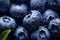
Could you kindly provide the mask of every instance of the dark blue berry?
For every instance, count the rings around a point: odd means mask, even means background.
[[[43,27],[44,26],[39,26],[39,29],[31,34],[31,39],[34,40],[49,40],[50,38],[50,33],[47,28]]]
[[[22,18],[26,15],[28,10],[27,6],[23,4],[19,5],[16,4],[12,4],[10,8],[10,13],[13,17],[18,18]]]
[[[30,0],[30,5],[31,9],[37,10],[41,10],[39,11],[41,12],[45,11],[46,7],[45,5],[46,5],[47,0]]]
[[[27,29],[31,31],[32,30],[33,30],[39,26],[41,22],[42,17],[40,12],[36,10],[31,10],[29,14],[28,12],[28,15],[25,16],[23,20],[23,24]]]
[[[43,23],[47,24],[52,20],[58,18],[58,13],[55,12],[55,11],[48,9],[48,11],[47,9],[43,15]]]
[[[12,29],[16,28],[16,23],[14,19],[8,16],[2,16],[0,19],[0,30],[7,29]]]
[[[60,6],[59,8],[60,4],[60,1],[58,0],[48,0],[48,8],[58,11],[56,10],[59,10]]]
[[[10,0],[0,0],[0,11],[2,12],[6,12],[9,8],[11,3]]]
[[[60,0],[57,0],[58,5],[60,6]]]
[[[15,40],[29,40],[29,34],[27,30],[22,26],[20,26],[15,30],[14,34]]]
[[[54,19],[50,21],[48,28],[53,36],[58,37],[60,37],[60,19],[58,18],[56,19]]]

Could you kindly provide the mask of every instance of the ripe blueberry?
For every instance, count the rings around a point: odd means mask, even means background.
[[[50,34],[47,28],[46,28],[42,26],[40,26],[39,29],[31,34],[31,39],[34,40],[49,40],[50,38]]]
[[[8,10],[11,3],[10,0],[0,0],[0,11],[2,12],[6,12]]]
[[[56,18],[58,18],[58,13],[55,12],[55,11],[48,9],[48,11],[47,9],[43,15],[43,19],[42,17],[43,21],[43,23],[47,24],[52,20]]]
[[[59,10],[59,3],[60,1],[58,0],[48,0],[48,7],[51,9],[55,10]]]
[[[53,36],[58,37],[60,36],[60,19],[58,18],[56,19],[54,19],[50,21],[48,28]]]
[[[43,11],[45,11],[46,7],[45,5],[46,5],[47,0],[30,0],[30,5],[31,9],[36,10],[40,10],[40,12]]]
[[[1,30],[6,29],[12,29],[16,28],[16,23],[14,19],[8,16],[2,16],[0,19],[0,29],[3,29]]]
[[[28,15],[25,16],[23,20],[23,24],[29,31],[33,30],[39,26],[41,22],[42,17],[40,12],[36,10],[31,10],[29,14],[28,12]]]
[[[58,5],[60,6],[60,0],[57,0]]]
[[[10,13],[13,17],[18,18],[23,18],[26,14],[28,10],[27,6],[24,4],[19,5],[15,4],[12,4],[10,8]]]
[[[14,35],[15,39],[18,40],[29,40],[29,34],[27,30],[22,26],[20,26],[15,30]]]

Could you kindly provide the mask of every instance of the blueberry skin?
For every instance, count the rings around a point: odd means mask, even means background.
[[[47,28],[46,28],[43,26],[39,26],[39,29],[31,34],[31,39],[34,40],[49,40],[50,38],[50,33]]]
[[[48,28],[53,36],[56,37],[60,37],[60,19],[58,18],[56,19],[54,19],[50,21]]]
[[[0,0],[0,11],[2,12],[6,12],[9,8],[11,3],[10,0]]]
[[[41,21],[42,17],[40,12],[36,10],[31,10],[29,14],[28,12],[28,15],[25,16],[23,20],[23,25],[30,31],[31,31],[37,28],[41,23]]]
[[[40,10],[40,12],[45,11],[46,7],[45,5],[46,5],[47,0],[30,0],[30,6],[32,10]]]
[[[0,19],[0,30],[8,29],[12,29],[16,28],[16,23],[14,19],[8,16],[2,16]]]
[[[13,39],[18,40],[29,40],[29,35],[28,31],[23,27],[25,26],[20,26],[15,30],[14,35],[15,38]]]
[[[59,10],[60,6],[59,8],[60,4],[60,0],[48,0],[48,7],[51,9],[55,10]]]
[[[23,18],[27,13],[28,9],[26,5],[24,4],[19,5],[15,4],[12,4],[10,8],[10,12],[11,16],[15,17],[16,18]]]
[[[58,5],[60,6],[60,0],[57,0]]]
[[[58,18],[58,13],[57,13],[54,11],[50,9],[47,9],[43,15],[43,19],[42,17],[43,23],[47,24],[52,20]]]

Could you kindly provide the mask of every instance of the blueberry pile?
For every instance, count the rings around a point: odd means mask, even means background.
[[[11,32],[8,37],[7,40],[60,40],[60,13],[59,15],[60,11],[60,0],[0,0],[0,33],[5,30],[6,30],[10,29],[11,31]]]

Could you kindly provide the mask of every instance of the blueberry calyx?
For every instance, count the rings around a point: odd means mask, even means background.
[[[40,33],[39,36],[43,39],[45,39],[46,35],[45,31],[42,30],[38,33]]]
[[[54,19],[53,15],[52,17],[51,15],[48,20],[49,21]]]
[[[25,36],[24,32],[21,32],[17,35],[19,35],[19,39],[21,39],[21,40],[25,38]]]
[[[4,17],[3,20],[6,24],[7,23],[11,20],[7,17]]]

